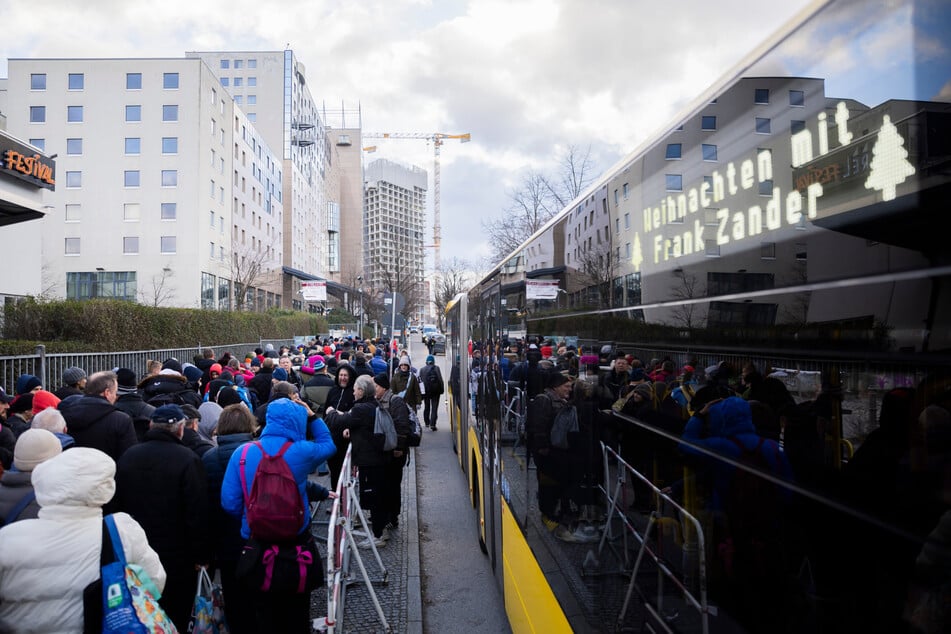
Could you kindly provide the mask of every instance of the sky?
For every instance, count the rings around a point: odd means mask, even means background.
[[[807,0],[649,0],[283,0],[279,3],[259,0],[169,0],[159,3],[136,0],[47,0],[29,3],[0,0],[0,77],[5,77],[7,58],[40,57],[180,57],[187,51],[224,50],[281,50],[289,46],[304,65],[312,96],[329,110],[360,107],[364,132],[471,133],[471,143],[447,140],[441,150],[442,259],[487,257],[490,247],[481,234],[481,220],[501,216],[510,203],[510,195],[528,171],[555,174],[558,159],[569,145],[589,148],[598,173],[608,169],[648,137],[670,124],[677,112],[811,2]],[[385,158],[422,167],[430,174],[427,233],[431,237],[433,146],[424,140],[365,141],[378,148],[365,159]]]

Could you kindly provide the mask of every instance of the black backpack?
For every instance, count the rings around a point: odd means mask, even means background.
[[[424,383],[427,396],[437,396],[443,394],[444,386],[437,367],[431,367],[426,375]]]

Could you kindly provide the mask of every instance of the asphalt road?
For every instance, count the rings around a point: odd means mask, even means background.
[[[475,511],[471,506],[467,484],[452,448],[446,402],[441,405],[436,433],[424,428],[423,442],[416,452],[417,460],[416,469],[417,479],[424,632],[431,634],[452,632],[479,633],[511,633],[506,617],[502,594],[492,574],[488,558],[481,551],[478,544]],[[411,349],[414,367],[420,368],[425,364],[426,348],[414,334]],[[448,381],[449,363],[446,355],[436,355],[437,364],[441,367],[444,379]]]

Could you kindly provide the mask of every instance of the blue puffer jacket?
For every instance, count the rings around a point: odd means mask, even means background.
[[[288,399],[281,399],[270,403],[267,412],[267,424],[262,433],[260,441],[265,451],[270,455],[277,454],[288,439],[294,443],[283,456],[293,472],[306,509],[308,504],[306,489],[307,476],[336,452],[336,448],[328,429],[322,419],[316,419],[309,424],[313,441],[306,440],[307,414],[305,408]],[[241,480],[240,465],[241,456],[244,450],[243,445],[233,453],[228,463],[221,489],[221,507],[231,515],[242,517],[241,535],[246,538],[250,536],[245,510],[245,503]],[[261,458],[261,451],[253,445],[247,452],[246,473],[248,492],[252,489],[254,476]],[[307,513],[300,532],[308,528],[311,518]]]

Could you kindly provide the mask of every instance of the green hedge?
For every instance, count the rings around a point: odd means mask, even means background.
[[[322,317],[298,312],[274,309],[266,313],[224,312],[194,309],[158,308],[128,302],[109,300],[38,302],[28,300],[5,306],[4,312],[3,339],[0,343],[0,354],[30,354],[37,343],[46,344],[49,352],[113,351],[154,349],[195,346],[199,343],[209,346],[257,341],[261,339],[280,339],[326,331],[326,323]]]

